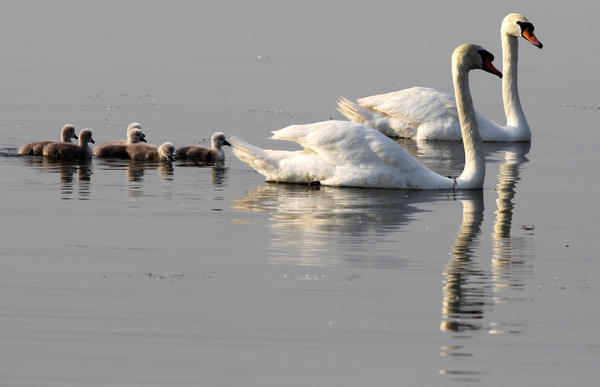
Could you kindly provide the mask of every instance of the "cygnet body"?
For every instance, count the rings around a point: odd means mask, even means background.
[[[57,159],[88,159],[92,157],[92,150],[89,145],[89,143],[95,143],[92,137],[92,133],[90,129],[83,129],[79,135],[79,144],[65,143],[53,143],[49,144],[44,148],[43,155],[49,157]]]
[[[113,145],[128,145],[129,143],[130,134],[133,130],[137,129],[141,131],[142,129],[141,123],[133,122],[128,125],[128,126],[126,130],[126,139],[124,140],[113,140],[105,142],[98,145],[101,146],[110,144]],[[145,135],[142,130],[142,136],[145,140]]]
[[[211,149],[200,146],[185,146],[178,149],[175,154],[176,158],[182,160],[187,160],[210,163],[215,162],[221,162],[225,160],[225,155],[222,146],[229,146],[231,145],[227,140],[223,132],[215,132],[211,138]]]
[[[56,141],[48,140],[32,142],[19,147],[18,154],[27,155],[43,155],[43,150],[47,145],[52,143],[56,143]],[[75,133],[75,129],[73,125],[67,124],[62,127],[61,132],[61,142],[67,143],[71,143],[71,139],[79,139]]]
[[[128,134],[127,132],[128,139],[126,143],[120,140],[116,140],[102,143],[94,148],[93,155],[100,158],[121,158],[125,159],[130,158],[126,148],[130,145],[146,141],[144,133],[139,128],[128,128]]]
[[[140,143],[127,145],[127,152],[130,159],[141,161],[173,161],[175,148],[171,142],[166,142],[158,146]]]

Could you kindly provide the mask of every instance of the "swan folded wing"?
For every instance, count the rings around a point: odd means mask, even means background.
[[[385,163],[397,168],[420,163],[410,155],[407,151],[385,135],[366,126],[346,121],[337,121],[333,120],[304,125],[292,125],[274,132],[273,139],[290,141],[298,143],[308,150],[315,153],[326,162],[333,166],[371,164]]]
[[[366,97],[362,98],[357,101],[360,106],[364,107],[403,121],[412,126],[417,127],[423,123],[434,120],[441,119],[447,116],[457,119],[458,115],[454,98],[450,95],[431,88],[419,87],[413,87],[394,92]]]

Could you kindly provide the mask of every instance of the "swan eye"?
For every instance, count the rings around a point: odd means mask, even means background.
[[[522,35],[527,31],[533,33],[534,29],[534,28],[533,24],[529,22],[525,22],[517,21],[516,23],[520,26]]]
[[[486,50],[480,50],[478,51],[480,55],[483,63],[484,62],[486,61],[487,58],[490,62],[493,62],[494,58],[494,55],[488,51]]]

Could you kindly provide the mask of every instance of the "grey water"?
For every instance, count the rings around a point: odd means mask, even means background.
[[[596,20],[600,4],[576,1],[549,6],[548,2],[448,2],[330,1],[102,1],[4,1],[0,7],[2,43],[0,110],[0,385],[13,386],[262,386],[469,385],[596,386],[600,377],[600,242],[598,238],[599,84],[600,57],[591,46],[599,32]],[[451,91],[450,53],[459,43],[476,42],[495,54],[497,67],[501,67],[499,25],[506,12],[522,12],[531,20],[544,49],[519,41],[519,93],[534,136],[531,144],[485,144],[487,167],[485,189],[465,192],[347,189],[264,183],[264,178],[237,160],[227,147],[224,166],[204,166],[179,162],[169,164],[97,159],[82,163],[56,162],[39,157],[17,155],[17,148],[28,141],[57,138],[63,123],[92,128],[96,142],[124,138],[127,123],[140,121],[151,143],[204,144],[217,129],[265,147],[296,148],[268,139],[270,131],[292,124],[342,118],[334,109],[337,95],[355,98],[418,85]],[[456,175],[464,164],[461,143],[397,141],[426,164],[444,175]],[[503,120],[499,79],[474,71],[470,81],[476,109],[499,122]]]

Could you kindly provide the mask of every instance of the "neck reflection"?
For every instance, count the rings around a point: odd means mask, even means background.
[[[485,310],[491,306],[491,297],[489,293],[489,276],[486,271],[480,268],[478,262],[473,257],[484,216],[484,208],[483,193],[480,189],[471,193],[469,198],[461,201],[463,209],[461,225],[450,254],[452,258],[447,263],[444,273],[441,329],[445,331],[459,332],[476,330],[480,329]]]
[[[444,272],[441,330],[452,333],[451,337],[460,340],[470,338],[475,331],[481,331],[491,334],[520,334],[523,324],[514,321],[515,316],[508,315],[501,322],[493,321],[484,322],[485,314],[495,305],[505,302],[517,302],[523,300],[516,297],[501,297],[500,293],[506,291],[523,290],[525,281],[525,275],[530,273],[530,267],[526,264],[527,248],[527,240],[511,237],[511,232],[516,184],[520,180],[519,173],[521,164],[527,161],[526,155],[531,147],[529,143],[505,145],[495,144],[487,147],[494,152],[504,151],[503,162],[499,169],[495,217],[492,236],[493,250],[491,270],[483,270],[478,262],[474,259],[483,220],[483,200],[482,193],[463,201],[463,219]],[[483,372],[479,369],[441,369],[440,373],[460,381],[479,381]],[[467,359],[475,355],[466,349],[464,341],[457,341],[451,344],[441,346],[441,355]]]
[[[516,145],[504,153],[504,162],[500,168],[497,189],[498,197],[496,201],[497,207],[492,238],[493,244],[492,267],[492,277],[494,300],[494,304],[517,302],[523,300],[519,293],[524,290],[526,277],[532,273],[532,263],[530,258],[532,257],[531,238],[517,237],[511,236],[514,206],[513,200],[516,194],[516,186],[520,179],[519,172],[522,164],[528,161],[526,156],[530,148],[530,143]],[[521,324],[511,324],[492,322],[488,332],[492,334],[521,333]]]

